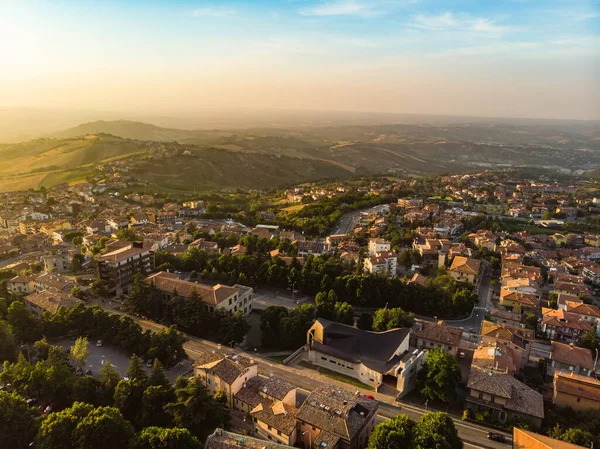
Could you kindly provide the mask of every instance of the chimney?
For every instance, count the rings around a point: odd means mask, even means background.
[[[574,343],[572,342],[570,343],[569,344],[570,348],[574,348]]]
[[[217,347],[218,350],[221,350],[222,346],[221,348],[221,344],[218,344]]]

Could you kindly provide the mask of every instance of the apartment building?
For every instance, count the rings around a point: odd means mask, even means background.
[[[109,290],[119,295],[128,293],[133,283],[134,276],[139,274],[146,275],[152,272],[155,267],[154,252],[147,248],[140,242],[133,242],[126,246],[104,254],[98,257],[98,266],[99,278],[109,284]]]

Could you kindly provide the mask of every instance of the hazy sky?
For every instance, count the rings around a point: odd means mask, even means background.
[[[114,0],[0,0],[0,107],[54,107],[167,114],[213,108],[271,108],[397,112],[524,117],[600,119],[600,0],[323,0],[240,1]]]

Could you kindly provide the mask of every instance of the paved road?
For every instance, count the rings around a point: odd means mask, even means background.
[[[304,368],[284,366],[262,358],[257,354],[246,353],[236,349],[237,352],[248,357],[253,358],[259,363],[259,374],[266,376],[276,375],[282,379],[295,385],[300,389],[300,394],[306,395],[314,389],[326,383],[354,389],[355,387],[327,378],[312,370]],[[500,449],[506,449],[507,445],[487,440],[487,428],[463,422],[458,418],[454,418],[460,436],[467,447]],[[393,399],[365,389],[362,393],[374,395],[380,401],[379,416],[382,419],[390,418],[399,414],[406,414],[415,419],[426,413],[425,409],[401,402],[395,403],[390,403]],[[187,340],[183,347],[190,358],[194,360],[203,352],[217,348],[218,344],[187,335]],[[157,331],[165,327],[136,317],[131,317],[145,329]],[[505,434],[509,445],[511,435]]]
[[[33,258],[41,255],[42,253],[37,251],[33,252],[19,255],[18,256],[0,261],[0,268],[3,268],[7,266],[16,262],[18,262],[28,258]]]
[[[445,320],[446,323],[452,326],[464,328],[466,332],[474,328],[479,334],[482,323],[485,317],[486,311],[491,309],[491,280],[487,275],[490,271],[489,267],[482,263],[483,275],[478,289],[479,305],[474,308],[469,318],[461,320]]]
[[[366,212],[377,211],[381,211],[388,207],[387,205],[379,205],[370,208],[349,212],[341,216],[334,230],[333,234],[343,234],[351,232],[358,224],[360,220],[361,213]]]

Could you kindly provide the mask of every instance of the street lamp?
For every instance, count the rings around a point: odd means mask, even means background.
[[[20,347],[22,350],[25,346],[27,348],[28,360],[29,363],[31,363],[30,353],[30,349],[28,345],[23,344],[22,343]]]
[[[309,430],[308,430],[304,432],[302,432],[302,436],[303,438],[305,434],[308,433],[309,445],[309,449],[310,449],[312,445],[311,440],[311,434]],[[304,437],[303,440],[304,442]]]
[[[427,412],[428,409],[428,398],[425,402],[425,408]]]

